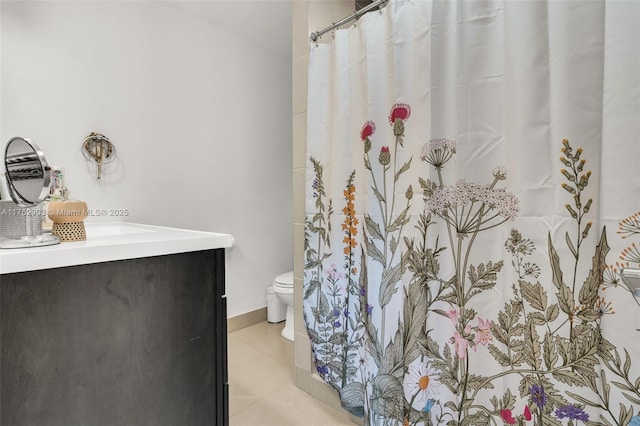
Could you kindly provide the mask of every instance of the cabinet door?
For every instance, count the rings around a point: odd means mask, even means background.
[[[214,250],[4,275],[0,289],[0,425],[5,426],[38,425],[56,426],[83,425],[89,426],[172,425],[227,425],[226,312],[224,296],[224,249]]]

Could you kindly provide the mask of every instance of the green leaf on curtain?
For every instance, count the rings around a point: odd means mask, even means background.
[[[588,354],[583,356],[578,360],[574,364],[574,370],[583,376],[583,380],[588,378],[592,379],[598,377],[595,369],[598,364],[598,359],[593,355]],[[597,390],[594,381],[592,387],[597,393]]]
[[[369,352],[373,359],[377,367],[380,368],[382,357],[382,349],[379,341],[377,335],[378,334],[377,330],[370,319],[368,317],[366,324],[367,339],[365,339],[368,347]]]
[[[404,394],[402,384],[394,375],[383,374],[374,376],[372,382],[372,388],[371,405],[373,410],[378,414],[385,417],[389,417],[398,420],[402,418],[404,406]]]
[[[365,243],[367,250],[367,256],[368,256],[377,261],[383,266],[387,263],[383,255],[377,247],[374,241],[367,237],[365,237]]]
[[[600,311],[593,308],[588,308],[581,310],[577,315],[578,318],[585,321],[595,321],[601,318],[602,314]]]
[[[493,336],[501,343],[507,346],[509,345],[509,339],[508,332],[505,331],[493,321],[491,321],[490,326],[491,331]]]
[[[372,239],[383,240],[384,240],[384,238],[380,229],[379,224],[368,215],[365,215],[365,222],[366,228],[370,235]]]
[[[381,286],[379,294],[379,303],[381,308],[387,305],[390,301],[392,297],[398,290],[396,284],[400,281],[401,277],[402,269],[402,264],[400,263],[392,267],[384,270],[381,279]]]
[[[409,222],[410,218],[406,217],[409,210],[409,206],[407,206],[398,216],[393,222],[393,223],[386,228],[387,233],[388,232],[393,232],[398,230],[401,226],[405,225]]]
[[[625,406],[621,403],[620,404],[619,424],[622,425],[627,425],[630,423],[633,416],[633,410],[627,410]]]
[[[329,304],[325,294],[321,292],[319,295],[319,300],[318,307],[311,309],[317,322],[324,323],[327,317],[330,313]]]
[[[334,359],[327,364],[327,366],[332,372],[337,377],[342,377],[343,369],[343,364],[337,360]]]
[[[560,262],[558,254],[553,245],[551,237],[551,233],[548,233],[549,258],[550,258],[552,270],[552,280],[557,289],[560,289],[564,286],[566,286],[563,281],[563,276],[562,272],[560,268]]]
[[[512,299],[510,302],[505,304],[503,311],[499,312],[498,317],[500,328],[507,333],[509,337],[514,336],[521,335],[524,331],[521,324],[517,324],[521,316],[523,307],[521,302]],[[509,345],[511,343],[507,340],[505,344]]]
[[[462,426],[485,426],[490,424],[489,416],[482,412],[478,412],[480,413],[476,413],[469,415],[465,416],[460,424]]]
[[[625,347],[624,349],[625,353],[625,362],[622,370],[625,376],[628,376],[630,372],[631,364],[631,359],[628,351]],[[638,384],[640,380],[640,377],[636,383],[636,388],[640,387]]]
[[[445,407],[455,412],[458,411],[458,405],[453,401],[448,401],[445,403]],[[457,424],[457,422],[452,420],[448,423],[449,425],[453,423],[450,422],[455,422],[452,424]]]
[[[440,353],[440,349],[437,343],[431,337],[427,335],[426,339],[424,341],[426,344],[424,348],[428,357],[439,360],[444,360],[443,356]]]
[[[373,323],[370,316],[367,312],[368,298],[369,295],[368,284],[367,262],[364,250],[361,245],[360,268],[360,273],[358,283],[361,290],[360,303],[364,324],[365,333],[364,340],[370,355],[378,368],[380,367],[382,349],[377,337],[378,332]],[[365,234],[365,240],[369,240],[368,239]]]
[[[561,364],[565,365],[572,361],[572,353],[570,347],[570,343],[569,339],[555,335],[555,341],[556,347],[558,354],[562,357],[563,363]]]
[[[568,233],[567,231],[565,234],[565,239],[568,247],[576,260],[578,259],[578,255],[577,251],[574,246],[573,242],[572,242]]]
[[[501,366],[506,367],[511,366],[512,364],[510,357],[499,349],[494,345],[489,343],[488,348],[488,349],[490,353],[494,358]]]
[[[536,284],[531,284],[523,280],[519,280],[520,287],[523,298],[535,309],[541,311],[545,311],[547,308],[547,295],[542,286],[538,281]]]
[[[560,310],[559,309],[557,304],[553,304],[547,309],[546,316],[547,322],[553,322],[559,315]]]
[[[585,386],[583,381],[578,374],[568,370],[556,370],[552,372],[553,377],[563,383],[573,386],[573,385],[578,386]]]
[[[516,353],[523,352],[525,351],[526,347],[524,340],[514,339],[512,339],[510,343],[510,349],[512,353]],[[524,329],[524,326],[521,328]]]
[[[309,338],[312,343],[316,344],[321,342],[321,339],[318,333],[313,329],[309,327],[307,327],[307,331]]]
[[[373,186],[370,187],[376,197],[380,203],[382,203],[386,204],[386,201],[383,195]]]
[[[600,335],[600,338],[597,349],[598,356],[604,360],[609,362],[614,360],[614,351],[616,351],[616,347],[612,344],[606,339]],[[638,383],[636,387],[640,388],[640,383]]]
[[[308,299],[316,290],[320,288],[320,281],[318,280],[310,280],[306,287],[303,298]]]
[[[396,235],[393,235],[390,242],[390,250],[392,255],[392,257],[395,252],[398,246],[398,242],[395,236]]]
[[[345,341],[345,337],[343,332],[339,332],[332,334],[328,340],[329,343],[338,345],[342,345],[346,343]]]
[[[404,337],[405,341],[404,358],[404,364],[409,364],[422,354],[422,348],[426,346],[426,334],[425,329],[427,317],[427,293],[426,286],[417,281],[413,281],[405,292],[405,297],[403,309],[404,319]]]
[[[402,174],[409,170],[412,159],[411,157],[407,162],[404,163],[400,170],[398,170],[395,174],[394,179],[394,183],[398,181],[398,180],[401,175]]]
[[[424,179],[420,177],[419,180],[420,185],[423,190],[423,194],[425,198],[430,198],[433,194],[436,189],[437,189],[438,185],[434,182],[429,179],[425,181]]]
[[[369,159],[367,155],[365,155],[364,158],[364,165],[365,169],[372,171],[370,170],[372,170]]]
[[[360,417],[364,417],[364,398],[365,392],[364,385],[359,382],[351,382],[339,390],[342,406],[344,408],[352,414]]]
[[[629,394],[623,393],[623,396],[629,400],[631,402],[635,404],[640,404],[640,398],[637,397]]]
[[[502,402],[501,407],[513,407],[516,401],[516,397],[512,394],[510,389],[507,388],[507,389],[505,393],[502,398]]]
[[[556,352],[556,348],[553,341],[553,337],[548,330],[543,341],[544,353],[543,351],[544,361],[546,366],[548,370],[552,370],[555,366],[558,360],[558,356]]]
[[[527,321],[537,326],[545,325],[546,323],[546,318],[542,313],[538,312],[532,312],[527,315]]]
[[[574,295],[573,293],[566,284],[562,283],[560,290],[556,295],[558,299],[560,309],[567,314],[572,315],[574,310]]]
[[[439,296],[437,300],[440,301],[446,302],[450,304],[454,305],[457,303],[458,299],[457,295],[455,291],[456,290],[451,290],[449,293],[443,294]]]
[[[592,260],[592,267],[586,280],[579,293],[579,300],[581,304],[590,307],[594,306],[598,294],[598,290],[602,281],[603,272],[606,266],[606,256],[610,249],[607,242],[606,233],[606,227],[603,227],[599,243],[596,247],[595,253]]]
[[[404,347],[402,333],[401,335],[402,325],[399,320],[399,326],[393,339],[388,344],[384,351],[380,368],[377,374],[391,374],[399,380],[402,380],[404,372],[403,369],[403,351]]]
[[[604,369],[602,369],[601,372],[600,376],[601,380],[601,386],[603,390],[604,397],[604,401],[609,401],[610,395],[610,391],[611,387],[608,381],[607,382],[606,374]]]
[[[529,365],[531,365],[535,370],[539,370],[541,366],[541,347],[539,336],[535,328],[535,324],[533,322],[529,322],[527,327],[525,329],[525,338],[524,342],[528,350],[524,352],[525,354],[525,359]]]
[[[474,375],[475,374],[470,374],[467,379],[467,385],[468,389],[475,391],[479,389],[495,389],[494,385],[486,377]]]
[[[470,265],[468,275],[471,282],[472,288],[476,289],[485,290],[493,288],[495,286],[497,279],[497,275],[503,267],[503,261],[499,261],[494,264],[494,263],[490,261],[486,264],[479,264],[477,269],[472,265]],[[478,294],[475,292],[470,292],[470,294]]]

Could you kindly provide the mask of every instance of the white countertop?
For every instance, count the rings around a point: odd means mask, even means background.
[[[67,242],[50,246],[15,249],[0,249],[0,274],[5,274],[111,261],[196,251],[233,247],[234,239],[232,235],[122,222],[86,222],[85,226],[87,237],[87,241]]]

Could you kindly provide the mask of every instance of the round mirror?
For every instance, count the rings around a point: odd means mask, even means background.
[[[6,179],[8,184],[10,196],[15,203],[23,207],[28,207],[38,204],[44,200],[49,190],[50,176],[50,168],[44,157],[42,151],[32,142],[28,139],[20,137],[14,137],[7,143],[5,151],[5,159]]]
[[[0,249],[25,248],[57,244],[61,242],[57,236],[42,232],[42,210],[40,205],[45,199],[49,191],[49,187],[51,170],[40,149],[28,139],[20,137],[13,137],[6,145],[4,158],[6,187],[13,202],[6,200],[0,201],[2,209],[12,214],[2,220],[4,221],[0,227]]]

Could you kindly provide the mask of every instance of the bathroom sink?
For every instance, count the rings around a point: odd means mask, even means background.
[[[88,239],[89,238],[110,237],[144,233],[155,232],[155,230],[151,227],[129,223],[111,222],[100,223],[99,221],[95,223],[85,223],[86,234]]]
[[[0,274],[4,274],[44,269],[139,258],[222,248],[230,248],[235,244],[232,235],[126,222],[90,222],[85,222],[86,240],[67,242],[53,246],[38,247],[25,249],[0,250]]]

